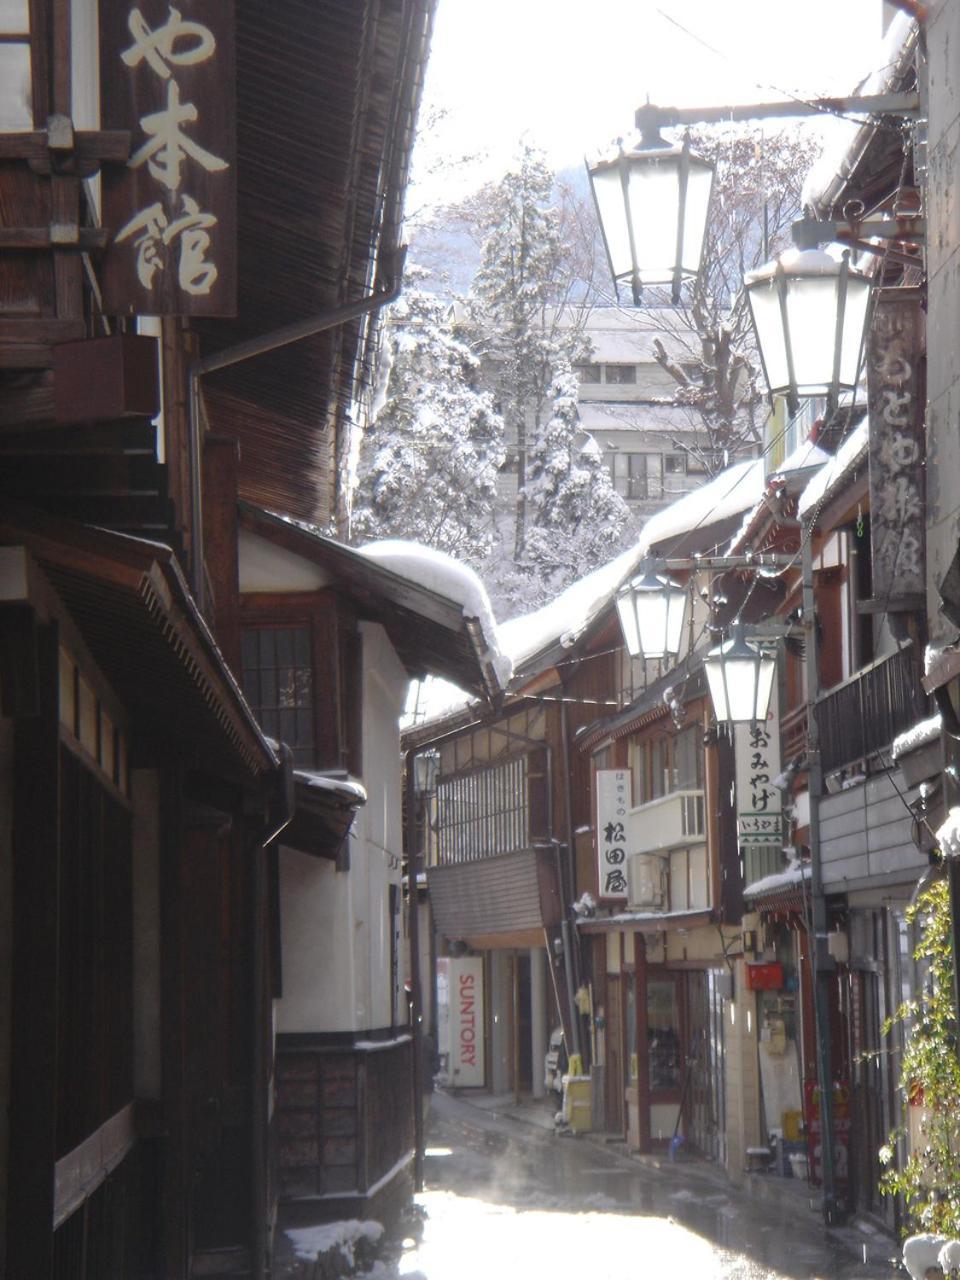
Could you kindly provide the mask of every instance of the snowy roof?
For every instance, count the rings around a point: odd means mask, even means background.
[[[942,716],[940,713],[919,722],[906,731],[895,738],[893,742],[891,752],[893,760],[897,760],[902,756],[916,750],[920,747],[938,739],[942,728]]]
[[[801,517],[819,508],[833,492],[837,490],[867,454],[869,443],[869,421],[866,419],[853,431],[834,456],[813,478],[804,490],[798,504]]]
[[[758,897],[767,895],[797,886],[810,877],[810,867],[793,865],[781,872],[769,875],[745,887],[744,892],[745,896]]]
[[[440,677],[428,676],[412,684],[401,721],[401,729],[405,731],[434,720],[443,718],[478,702],[474,696],[453,683]]]
[[[580,429],[599,434],[602,442],[602,432],[636,431],[665,433],[671,435],[692,434],[702,429],[702,418],[695,410],[671,403],[660,403],[654,400],[600,401],[581,398],[578,403]]]
[[[502,688],[507,684],[512,673],[510,662],[501,649],[496,623],[485,587],[474,570],[441,551],[413,542],[401,540],[383,540],[359,547],[359,554],[417,585],[458,604],[467,620],[478,622],[486,652],[481,656],[496,672]]]
[[[500,624],[501,645],[512,660],[515,671],[541,651],[556,643],[572,646],[576,640],[610,603],[615,592],[653,548],[668,554],[669,544],[701,528],[705,530],[722,521],[733,518],[753,506],[763,489],[763,460],[758,459],[736,464],[655,514],[646,523],[637,542],[614,559],[572,584],[555,599],[536,611]]]
[[[338,777],[313,771],[296,769],[294,773],[295,780],[313,790],[320,790],[328,793],[347,804],[353,806],[365,804],[367,800],[367,793],[364,787],[358,780],[348,777]]]
[[[960,807],[954,806],[949,811],[946,819],[936,833],[936,841],[944,858],[960,858]]]
[[[830,455],[808,440],[792,451],[775,470],[771,471],[767,479],[767,489],[789,475],[824,465],[830,461]],[[736,554],[749,535],[755,522],[767,505],[762,495],[751,509],[747,512],[740,526],[727,547],[727,554]]]
[[[802,190],[801,203],[803,207],[825,211],[833,202],[832,188],[837,180],[847,176],[878,127],[875,121],[858,122],[834,116],[823,121],[825,143],[821,155],[808,174]],[[895,87],[903,73],[906,61],[912,50],[917,29],[914,20],[904,11],[894,15],[885,35],[879,42],[869,41],[861,52],[861,66],[872,68],[855,91],[861,96],[884,93]]]

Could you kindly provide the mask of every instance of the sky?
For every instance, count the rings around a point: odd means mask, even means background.
[[[447,198],[503,171],[521,136],[542,147],[556,169],[578,164],[632,129],[634,109],[647,98],[662,106],[707,106],[848,93],[873,67],[881,34],[882,0],[714,0],[439,0],[415,159],[419,204]],[[467,165],[456,164],[463,155],[472,157]]]

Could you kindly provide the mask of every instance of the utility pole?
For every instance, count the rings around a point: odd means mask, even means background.
[[[802,601],[804,630],[807,721],[807,770],[810,813],[809,828],[811,863],[812,935],[809,940],[814,982],[814,1007],[821,1129],[822,1212],[826,1225],[834,1225],[841,1216],[836,1194],[832,1064],[830,1048],[829,979],[834,968],[827,950],[827,924],[826,901],[823,885],[820,842],[820,802],[822,791],[822,772],[816,711],[819,683],[816,618],[813,577],[812,523],[804,522],[801,530],[802,552]]]

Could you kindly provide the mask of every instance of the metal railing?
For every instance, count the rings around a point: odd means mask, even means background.
[[[822,696],[816,703],[816,718],[819,731],[822,767],[824,774],[865,759],[888,748],[895,737],[927,714],[927,700],[921,686],[921,673],[915,646],[908,644],[893,654],[877,660]]]

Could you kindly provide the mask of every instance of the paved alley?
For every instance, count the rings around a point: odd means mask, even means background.
[[[400,1259],[397,1272],[409,1280],[537,1280],[568,1275],[590,1276],[590,1280],[632,1280],[636,1277],[716,1277],[725,1280],[807,1280],[875,1280],[895,1274],[889,1242],[878,1236],[868,1243],[866,1264],[861,1240],[854,1232],[826,1233],[814,1214],[792,1212],[748,1199],[729,1188],[719,1174],[690,1165],[656,1169],[587,1139],[562,1137],[499,1112],[437,1093],[432,1100],[422,1205],[427,1215],[423,1242]]]

